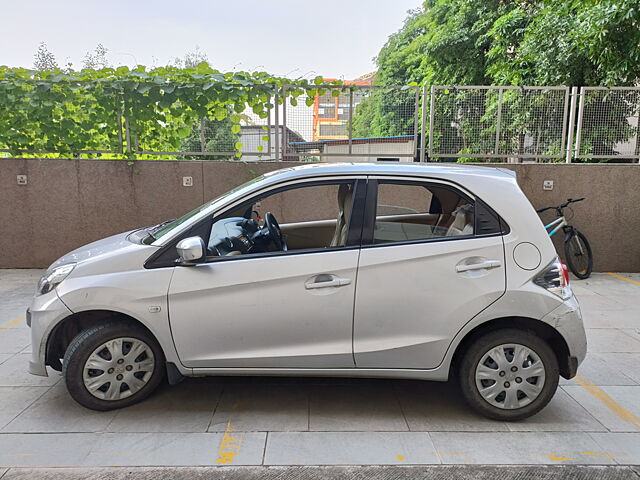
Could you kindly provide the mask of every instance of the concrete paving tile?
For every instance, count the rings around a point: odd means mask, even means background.
[[[600,328],[596,329],[586,329],[589,352],[598,353],[602,353],[615,352],[619,353],[640,352],[640,341],[627,334],[623,330],[613,329]]]
[[[537,431],[549,432],[562,431],[569,432],[592,431],[596,432],[601,431],[606,432],[607,428],[600,423],[590,414],[575,400],[560,387],[550,402],[542,411],[530,418],[517,422],[508,422],[507,424],[510,431],[518,432]]]
[[[12,357],[15,354],[0,354],[0,364],[4,363],[4,361],[5,361]]]
[[[4,477],[5,473],[9,470],[5,468],[4,468],[0,468],[0,479]]]
[[[2,432],[30,432],[44,433],[49,432],[53,433],[64,432],[103,432],[116,415],[118,411],[100,412],[86,409],[75,402],[67,392],[64,384],[60,383],[48,391],[11,422],[3,428]]]
[[[269,434],[265,454],[264,465],[356,465],[423,464],[436,464],[440,462],[428,433],[415,432],[289,432]]]
[[[53,467],[80,466],[91,450],[93,445],[97,440],[97,436],[93,434],[34,434],[30,435],[22,434],[0,434],[0,467]]]
[[[609,365],[611,369],[619,369],[626,376],[634,380],[640,385],[640,353],[602,353],[604,354],[597,354]],[[594,381],[598,385],[607,385],[605,384]],[[588,375],[587,378],[592,379]]]
[[[587,311],[595,310],[604,311],[623,311],[629,307],[629,306],[614,300],[606,296],[598,294],[599,295],[591,295],[577,296],[582,310]]]
[[[309,409],[310,415],[309,426],[311,431],[327,431],[331,432],[346,431],[407,431],[408,427],[399,404],[392,387],[388,382],[381,382],[374,386],[368,386],[364,384],[360,389],[356,386],[337,386],[330,388],[311,388]]]
[[[603,274],[597,274],[584,281],[584,286],[592,290],[597,291],[600,295],[609,297],[612,296],[637,295],[638,290],[640,287],[635,284],[607,274],[601,273]],[[628,273],[617,273],[617,275],[634,280],[633,275]]]
[[[119,410],[107,429],[111,432],[206,432],[215,407],[218,402],[221,391],[220,387],[194,379],[187,379],[175,386],[164,385],[149,398],[143,402],[124,409]]]
[[[629,373],[629,369],[616,364],[615,362],[608,362],[605,358],[610,355],[615,355],[610,353],[593,353],[589,352],[585,360],[580,366],[578,370],[578,375],[583,378],[586,378],[596,385],[637,385],[638,383]],[[561,377],[559,385],[576,385],[575,380],[567,380]],[[640,368],[640,354],[622,354],[625,355],[638,355],[638,368]]]
[[[590,308],[583,308],[582,310],[584,323],[586,328],[613,328],[622,329],[633,328],[638,325],[640,317],[640,307],[627,307],[623,310],[598,309]]]
[[[513,432],[483,433],[436,432],[430,434],[436,449],[445,464],[461,464],[465,463],[490,464],[613,464],[613,460],[603,455],[598,444],[587,433],[567,432]],[[590,453],[585,456],[584,452]]]
[[[293,385],[239,385],[226,387],[212,420],[209,431],[216,432],[224,431],[230,426],[236,431],[307,431],[309,427],[309,396],[308,389],[303,382],[302,387]]]
[[[47,391],[51,387],[0,387],[0,429],[9,423]]]
[[[49,377],[33,376],[27,371],[30,354],[17,354],[0,364],[0,386],[51,386],[60,381],[61,377],[60,373],[48,368]]]
[[[472,411],[463,400],[458,386],[452,382],[447,383],[433,382],[399,382],[396,387],[396,392],[408,424],[410,431],[508,431],[506,423],[489,419],[479,415]]]
[[[630,336],[639,342],[640,342],[640,329],[636,328],[635,328],[626,328],[621,330],[626,334]],[[640,316],[637,317],[638,320],[634,326],[635,327],[636,327],[639,322],[640,324]]]
[[[26,328],[6,328],[4,329],[0,329],[0,353],[7,353],[11,354],[19,352],[31,343],[30,329]]]
[[[611,456],[617,463],[629,465],[640,465],[640,433],[593,433],[592,436],[606,454]]]
[[[624,432],[640,432],[640,386],[612,386],[594,387],[593,393],[580,386],[564,386],[564,390],[576,400],[594,417],[611,431]]]
[[[81,464],[88,466],[115,466],[119,465],[134,466],[189,465],[258,465],[262,463],[267,433],[247,433],[107,433],[99,435],[90,452]]]

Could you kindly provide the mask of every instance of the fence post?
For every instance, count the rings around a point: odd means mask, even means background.
[[[494,155],[499,155],[499,145],[501,130],[502,102],[503,104],[503,91],[502,87],[499,87],[498,92],[498,106],[496,120],[496,131],[495,138]]]
[[[125,117],[125,135],[127,147],[127,153],[131,153],[131,137],[130,133],[129,122],[127,117]]]
[[[579,156],[580,154],[581,139],[582,131],[582,127],[584,111],[584,102],[585,92],[584,87],[581,86],[579,96],[579,104],[577,124],[575,146],[574,156]]]
[[[426,136],[427,128],[426,130],[427,110],[427,86],[422,87],[422,110],[421,117],[420,140],[420,157],[419,161],[423,164],[426,160]]]
[[[206,120],[205,117],[202,117],[200,123],[200,130],[199,135],[201,151],[203,154],[206,150],[205,135],[205,124]]]
[[[415,91],[414,112],[414,120],[413,143],[414,147],[413,156],[413,162],[418,155],[418,141],[419,119],[420,95],[420,89],[417,85],[415,88],[416,92]]]
[[[119,153],[122,154],[124,153],[123,142],[123,136],[122,129],[123,131],[122,118],[122,112],[120,108],[117,113],[118,131]]]
[[[282,87],[283,107],[283,123],[281,143],[282,145],[281,156],[281,160],[286,160],[286,153],[288,145],[287,134],[287,102],[286,87]]]
[[[435,104],[435,86],[432,85],[430,92],[430,109],[429,132],[429,158],[433,160],[433,138],[434,126]]]
[[[349,90],[349,100],[348,123],[348,142],[349,140],[348,149],[348,155],[352,155],[353,132],[353,128],[352,121],[354,104],[353,103],[353,90],[351,87]]]
[[[270,156],[272,153],[272,145],[271,138],[273,129],[272,118],[272,113],[271,108],[268,113],[267,120],[267,156]],[[263,135],[262,132],[261,135]]]
[[[275,161],[281,161],[280,155],[279,144],[279,133],[280,129],[279,116],[279,96],[277,93],[274,97],[275,119],[275,131],[274,135]]]
[[[576,107],[577,99],[578,88],[574,86],[571,90],[570,96],[571,98],[569,110],[568,133],[566,140],[566,152],[565,163],[572,163],[573,147],[575,123],[575,111]]]

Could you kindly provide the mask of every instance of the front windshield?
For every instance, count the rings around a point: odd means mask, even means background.
[[[161,226],[157,231],[151,230],[149,237],[145,243],[150,243],[162,237],[181,225],[186,221],[195,216],[223,198],[236,192],[242,189],[252,185],[264,179],[263,174],[245,183],[240,185],[217,197],[189,212],[181,217]]]

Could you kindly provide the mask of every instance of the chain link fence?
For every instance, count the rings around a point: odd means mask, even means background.
[[[566,125],[569,105],[569,89],[565,87],[539,87],[433,86],[430,94],[429,159],[507,159],[534,159],[539,160],[561,158],[565,155]]]
[[[266,116],[257,116],[247,104],[215,116],[173,118],[159,103],[153,110],[129,119],[119,111],[119,98],[103,95],[99,104],[92,94],[77,88],[73,102],[66,102],[54,110],[56,118],[46,119],[61,130],[60,138],[69,138],[68,131],[76,131],[79,138],[91,138],[90,144],[66,144],[58,151],[35,150],[21,151],[24,156],[86,155],[93,157],[114,158],[124,155],[146,158],[209,160],[239,159],[245,161],[490,161],[511,162],[640,161],[640,87],[581,87],[441,86],[421,87],[411,86],[385,87],[348,84],[337,86],[308,87],[308,92],[293,99],[286,91],[300,86],[285,87],[268,103],[273,105]],[[109,112],[107,122],[92,122],[92,112]],[[38,131],[21,133],[32,137],[31,144],[37,145]],[[69,122],[64,108],[72,108],[75,121]],[[239,121],[230,122],[230,116],[239,116]],[[1,145],[0,152],[10,152]]]

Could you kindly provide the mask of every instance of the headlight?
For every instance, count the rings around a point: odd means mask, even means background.
[[[37,294],[41,295],[50,292],[68,276],[77,264],[73,263],[60,266],[55,268],[49,272],[46,272],[44,276],[39,280],[37,288]]]

